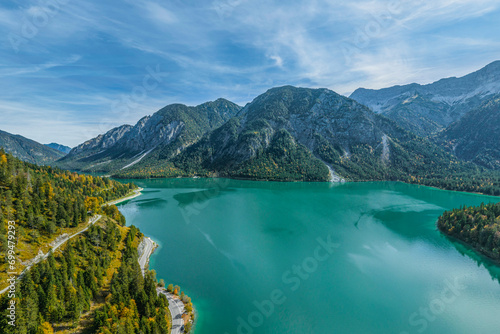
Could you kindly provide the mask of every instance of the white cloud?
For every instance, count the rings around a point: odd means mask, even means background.
[[[49,69],[62,66],[66,66],[78,62],[82,57],[78,55],[73,55],[66,59],[62,60],[58,62],[50,62],[37,65],[33,65],[24,67],[13,68],[13,67],[0,70],[0,75],[5,76],[14,76],[37,73]]]
[[[50,99],[43,104],[38,101],[28,102],[24,101],[20,102],[7,100],[0,100],[0,113],[2,117],[1,130],[16,134],[20,134],[41,143],[56,142],[70,146],[75,146],[89,139],[106,132],[114,127],[126,124],[134,124],[142,117],[152,113],[165,105],[166,101],[153,99],[128,113],[122,115],[111,112],[112,97],[104,98],[97,97],[97,100],[93,100],[94,96],[88,96],[87,103],[70,103],[61,100],[62,105],[58,105],[57,101]],[[87,108],[95,111],[87,113],[81,112],[76,115],[68,106],[72,105]]]
[[[162,6],[156,3],[150,2],[145,3],[149,16],[159,24],[162,25],[170,25],[174,23],[178,22],[178,20],[175,14],[170,11]]]
[[[281,67],[283,67],[283,59],[278,55],[273,55],[269,57],[274,60],[276,64],[276,66]]]
[[[476,31],[472,19],[492,13],[500,7],[498,0],[452,0],[418,1],[402,0],[400,8],[387,7],[391,1],[373,0],[358,1],[292,0],[286,4],[273,0],[218,0],[214,2],[164,2],[123,0],[104,1],[67,2],[17,55],[5,46],[0,46],[0,74],[4,79],[0,86],[0,111],[12,119],[3,123],[20,130],[23,123],[30,130],[34,120],[48,129],[39,127],[35,130],[53,137],[59,132],[66,138],[87,126],[89,136],[99,133],[93,119],[110,127],[124,123],[134,123],[138,118],[172,102],[195,104],[222,96],[243,104],[272,86],[288,84],[315,87],[328,87],[346,95],[358,87],[376,88],[412,82],[427,83],[449,75],[461,75],[485,65],[500,55],[500,45],[492,31],[498,30],[499,24],[490,23],[491,31]],[[134,86],[141,84],[146,66],[154,67],[157,63],[170,76],[135,109],[125,117],[115,117],[110,104],[122,95],[130,94]],[[18,33],[24,19],[43,10],[44,3],[27,0],[25,5],[14,10],[0,7],[0,26]],[[347,64],[341,46],[343,42],[355,47],[351,62]],[[375,27],[381,25],[379,31],[372,31],[362,45],[356,43],[357,35]],[[52,120],[60,126],[59,130],[47,123]],[[57,68],[72,64],[79,65],[72,68]]]

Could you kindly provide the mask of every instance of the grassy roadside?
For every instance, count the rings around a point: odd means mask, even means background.
[[[16,264],[17,272],[20,273],[26,268],[28,261],[32,260],[41,252],[47,254],[52,248],[52,244],[61,236],[65,234],[70,236],[80,232],[86,228],[90,223],[86,222],[78,225],[78,226],[70,228],[60,228],[58,234],[53,234],[49,236],[45,234],[40,235],[36,243],[30,242],[30,239],[26,235],[19,238],[16,246],[17,250],[17,262]],[[7,282],[6,284],[8,263],[5,263],[0,266],[0,290],[1,290],[7,287]]]

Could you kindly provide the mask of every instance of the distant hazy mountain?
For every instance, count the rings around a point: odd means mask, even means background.
[[[436,141],[444,146],[461,159],[474,162],[479,165],[492,169],[500,169],[500,95],[496,95],[478,107],[470,111],[458,121],[452,124],[445,130],[439,133],[436,137]]]
[[[135,126],[124,125],[111,130],[72,149],[69,154],[57,162],[57,165],[64,168],[89,171],[107,172],[140,167],[147,163],[156,163],[160,161],[168,160],[180,153],[183,149],[197,141],[207,132],[223,124],[241,109],[238,105],[223,99],[193,107],[177,104],[167,106],[150,116],[143,117]]]
[[[361,88],[356,90],[350,97],[358,102],[367,106],[377,113],[383,114],[405,128],[419,135],[426,136],[438,132],[459,119],[469,111],[479,106],[493,95],[500,92],[500,61],[496,61],[478,71],[460,78],[447,78],[428,85],[412,84],[375,90]]]
[[[406,179],[411,175],[428,175],[454,171],[458,168],[469,168],[457,162],[451,155],[427,140],[412,134],[385,117],[374,113],[366,107],[353,100],[326,89],[306,89],[288,86],[272,89],[258,97],[224,125],[210,132],[199,141],[187,148],[160,167],[152,165],[145,169],[137,170],[131,169],[119,171],[118,175],[124,177],[177,176],[185,175],[226,176],[254,179],[281,180],[327,180],[333,178],[347,178],[353,180],[377,180]]]
[[[51,143],[49,144],[45,144],[45,145],[61,152],[65,154],[68,154],[71,150],[71,148],[70,147],[55,143]]]
[[[3,147],[7,151],[19,159],[27,162],[44,165],[49,164],[62,157],[64,153],[19,135],[14,135],[0,130],[0,147]]]

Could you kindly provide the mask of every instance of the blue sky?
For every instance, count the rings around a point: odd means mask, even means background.
[[[377,88],[414,82],[429,83],[444,77],[461,76],[476,70],[500,58],[500,2],[496,0],[450,0],[416,1],[404,0],[333,1],[311,0],[305,1],[239,0],[177,1],[109,0],[103,1],[37,0],[7,1],[0,2],[0,26],[2,38],[0,42],[0,129],[25,136],[43,143],[56,142],[73,146],[121,124],[130,124],[170,103],[195,105],[222,97],[243,105],[270,88],[287,84],[306,87],[325,87],[347,96],[358,87]]]

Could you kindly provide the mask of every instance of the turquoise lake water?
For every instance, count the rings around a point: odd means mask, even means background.
[[[446,191],[406,184],[385,182],[332,185],[328,183],[281,183],[210,179],[169,179],[171,180],[132,181],[145,189],[143,195],[118,205],[130,225],[135,225],[161,245],[151,258],[150,267],[168,283],[178,284],[192,299],[198,312],[195,334],[271,333],[276,334],[334,333],[383,333],[500,334],[500,269],[464,246],[443,236],[436,228],[437,218],[443,211],[464,205],[478,205],[482,202],[496,202],[499,198]]]

